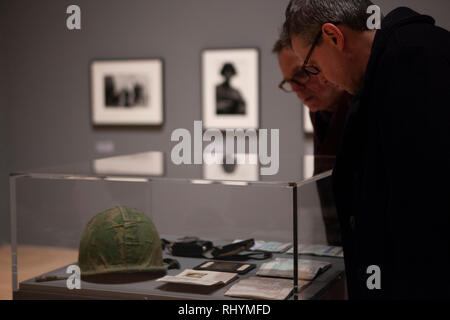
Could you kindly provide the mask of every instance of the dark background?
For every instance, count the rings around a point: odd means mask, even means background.
[[[283,94],[277,87],[281,77],[276,57],[270,52],[281,25],[288,0],[207,0],[49,1],[0,0],[0,239],[0,243],[9,241],[9,201],[8,172],[83,160],[106,155],[96,151],[98,141],[113,141],[115,148],[114,153],[121,154],[153,150],[171,152],[170,133],[177,128],[192,128],[194,120],[201,120],[200,53],[205,48],[255,47],[260,50],[261,79],[260,96],[260,128],[280,128],[280,160],[293,154],[300,156],[311,151],[311,141],[303,135],[301,122],[302,114],[299,102],[295,96]],[[164,78],[165,94],[164,125],[159,128],[93,128],[90,119],[89,62],[96,58],[141,58],[161,56],[164,60]],[[376,0],[385,14],[397,6],[408,6],[420,12],[432,15],[440,26],[450,30],[450,2],[446,0],[432,0],[396,1]],[[81,7],[81,31],[69,31],[66,27],[66,7],[74,3]],[[299,167],[280,168],[284,176],[295,174]],[[193,167],[185,170],[201,170]],[[215,201],[206,197],[205,201]]]

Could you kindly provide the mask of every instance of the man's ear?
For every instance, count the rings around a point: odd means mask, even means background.
[[[335,25],[331,23],[327,23],[322,26],[322,31],[324,39],[330,41],[332,45],[336,47],[337,49],[342,51],[344,47],[345,40],[344,35],[340,29]]]

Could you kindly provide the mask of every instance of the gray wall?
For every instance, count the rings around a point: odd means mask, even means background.
[[[193,121],[201,119],[200,59],[201,49],[221,47],[258,47],[261,53],[261,128],[283,128],[282,137],[284,149],[301,148],[301,132],[298,124],[301,114],[295,97],[285,96],[276,88],[281,76],[271,49],[277,35],[287,1],[235,0],[220,1],[202,0],[104,1],[76,1],[82,9],[82,31],[67,31],[65,24],[67,1],[49,1],[27,2],[14,0],[8,1],[7,11],[8,39],[7,60],[12,75],[9,79],[11,100],[10,121],[14,124],[10,129],[12,168],[28,168],[96,157],[95,142],[101,140],[115,141],[116,153],[129,153],[152,149],[170,151],[170,135],[174,128],[192,128]],[[89,81],[89,62],[96,58],[139,58],[144,57],[163,57],[165,66],[165,122],[163,127],[158,129],[135,129],[93,128],[90,118]]]
[[[420,13],[429,15],[433,17],[436,21],[437,25],[446,29],[450,31],[450,1],[446,0],[430,0],[426,1],[422,0],[371,0],[375,3],[380,6],[383,13],[386,14],[397,7],[403,6],[408,7]]]
[[[7,102],[7,89],[6,60],[4,57],[4,50],[0,50],[0,245],[9,239],[9,232],[8,205],[9,201],[8,182],[7,174],[8,170],[8,162],[9,156],[7,144],[8,141],[7,136],[6,122]],[[4,48],[5,44],[4,33],[5,29],[3,23],[5,15],[4,14],[4,3],[0,3],[0,48]]]
[[[5,53],[9,74],[8,80],[11,105],[8,116],[11,165],[10,170],[19,170],[81,160],[99,156],[95,149],[96,141],[115,141],[115,153],[121,154],[151,150],[171,151],[170,135],[174,128],[192,128],[194,120],[201,120],[200,54],[203,49],[225,47],[256,47],[260,49],[261,69],[261,115],[260,127],[265,128],[281,128],[282,157],[288,156],[290,152],[300,153],[302,149],[302,137],[300,125],[301,111],[296,97],[285,95],[276,88],[281,78],[275,56],[270,52],[283,19],[283,12],[288,1],[234,0],[220,1],[200,0],[106,1],[15,1],[4,1],[4,16],[7,34]],[[165,67],[165,122],[163,127],[158,129],[116,128],[94,128],[90,122],[89,77],[89,62],[96,58],[139,58],[144,57],[163,57]],[[67,31],[65,24],[67,4],[78,3],[82,11],[82,31]],[[8,220],[2,214],[2,221]]]
[[[305,142],[300,127],[301,112],[295,96],[282,94],[277,88],[281,75],[271,49],[279,30],[288,0],[198,0],[70,1],[42,0],[38,1],[2,0],[0,4],[1,31],[5,36],[1,48],[0,65],[7,68],[0,75],[0,102],[1,109],[0,126],[0,175],[3,182],[8,171],[77,161],[99,156],[95,148],[96,141],[114,141],[116,153],[122,154],[154,149],[170,152],[170,134],[174,128],[191,128],[194,120],[201,120],[200,54],[202,49],[222,47],[256,47],[260,49],[261,67],[261,128],[280,128],[281,158],[286,157],[291,153],[301,153]],[[88,63],[94,58],[139,58],[143,57],[163,57],[165,66],[165,123],[161,129],[143,129],[93,128],[90,122],[89,81]],[[446,0],[384,1],[376,1],[385,13],[400,5],[406,5],[435,17],[439,25],[450,30],[450,2]],[[80,5],[82,12],[82,31],[68,31],[65,26],[66,7],[74,3]],[[9,222],[6,205],[8,201],[6,184],[0,183],[0,242],[8,237],[6,232]],[[4,110],[8,100],[8,112]]]
[[[6,122],[5,118],[7,101],[6,103],[5,82],[2,76],[0,76],[0,245],[4,242],[9,239],[9,219],[7,219],[9,213],[9,209],[8,203],[9,199],[8,184],[8,164],[7,139],[5,125],[6,127]],[[0,61],[0,74],[4,69]]]

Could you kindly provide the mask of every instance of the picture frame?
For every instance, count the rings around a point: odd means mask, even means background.
[[[92,121],[94,125],[122,125],[126,126],[133,125],[142,126],[161,125],[163,122],[163,59],[120,59],[118,60],[96,60],[92,61],[90,66],[91,78],[91,103]]]
[[[304,133],[310,135],[312,135],[314,131],[312,121],[311,121],[309,108],[305,105],[303,104],[302,108],[303,110],[303,125]]]
[[[144,176],[164,176],[164,153],[159,151],[149,151],[147,152],[131,154],[94,159],[92,162],[93,173],[104,175],[121,175]]]
[[[202,68],[202,104],[203,124],[204,128],[227,129],[234,129],[238,128],[247,129],[259,129],[259,92],[260,86],[259,69],[259,50],[255,48],[243,48],[241,49],[207,49],[202,52],[201,62]]]

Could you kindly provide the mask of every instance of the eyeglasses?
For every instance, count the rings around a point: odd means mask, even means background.
[[[320,71],[317,67],[309,65],[308,66],[309,61],[314,49],[317,45],[322,35],[322,30],[321,28],[319,32],[317,35],[314,40],[312,45],[305,59],[303,66],[303,68],[307,70],[312,74],[318,75],[317,74],[321,72]]]
[[[308,65],[308,63],[313,51],[317,44],[322,34],[322,29],[315,38],[302,67],[300,71],[290,79],[285,79],[279,84],[279,88],[286,92],[293,92],[292,84],[301,85],[305,85],[310,79],[311,75],[316,75],[320,73],[320,71],[317,67],[312,65]]]
[[[294,84],[299,86],[304,85],[310,80],[310,74],[307,70],[302,67],[302,69],[290,79],[286,79],[284,80],[279,84],[279,88],[284,91],[288,93],[292,92],[294,91],[292,85]]]

